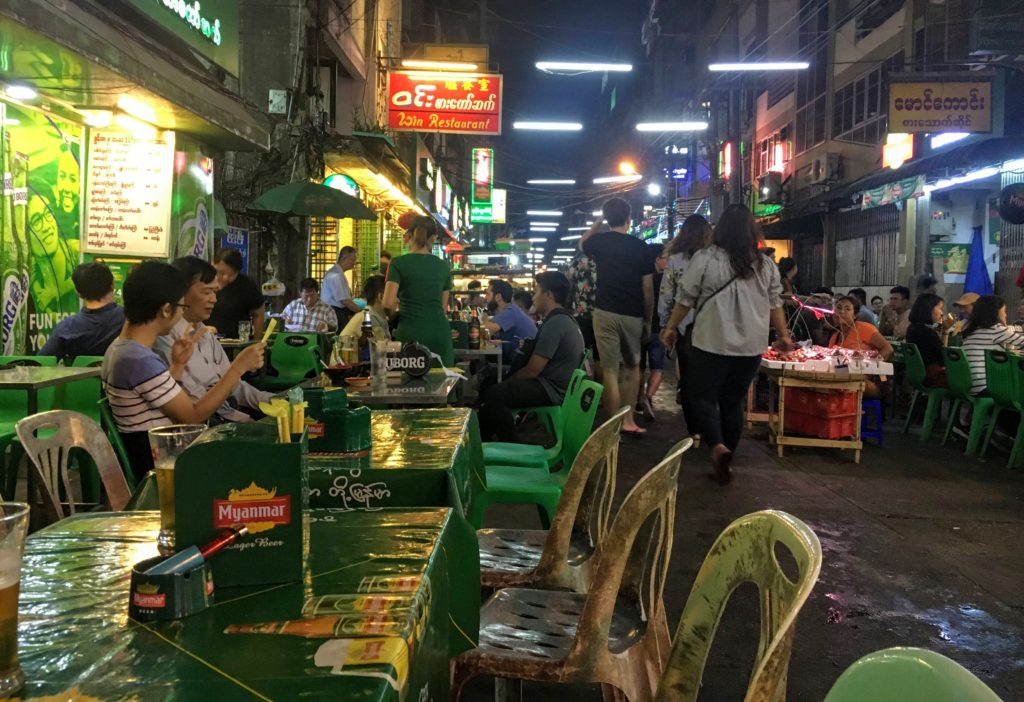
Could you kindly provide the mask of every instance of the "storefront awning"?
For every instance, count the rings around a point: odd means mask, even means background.
[[[866,191],[898,181],[923,175],[927,178],[943,177],[954,171],[966,171],[996,165],[1008,160],[1024,158],[1024,137],[997,137],[956,147],[931,156],[910,162],[898,168],[875,173],[798,203],[784,211],[786,220],[812,213],[853,205],[855,196]]]
[[[410,170],[400,159],[392,146],[383,137],[351,136],[336,137],[325,144],[325,165],[329,171],[349,176],[369,198],[372,207],[391,209],[399,213],[412,210],[425,215],[424,209],[412,198],[409,185],[411,178]]]
[[[160,128],[188,134],[203,143],[225,149],[245,150],[270,148],[269,121],[213,79],[196,70],[181,67],[186,62],[165,48],[144,42],[139,32],[130,30],[112,9],[84,0],[67,0],[58,6],[48,0],[8,0],[0,4],[0,44],[5,62],[0,68],[0,77],[32,84],[44,98],[53,102],[47,106],[70,117],[83,110],[113,110],[123,96],[130,96],[153,109],[152,123]]]

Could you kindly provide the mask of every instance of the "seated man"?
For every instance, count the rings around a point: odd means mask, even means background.
[[[218,287],[216,269],[204,260],[193,256],[176,259],[171,265],[182,275],[189,287],[184,295],[183,316],[167,335],[158,337],[154,348],[170,366],[175,342],[196,335],[210,317],[216,301]],[[179,383],[193,400],[201,398],[217,385],[230,369],[231,363],[214,333],[205,333],[197,337],[192,354],[186,363]],[[211,418],[215,423],[232,422],[251,422],[255,416],[260,416],[259,403],[271,399],[272,393],[261,391],[241,379]],[[206,327],[208,332],[216,332],[212,327]]]
[[[107,266],[101,263],[94,262],[79,265],[72,274],[72,280],[79,296],[83,301],[83,309],[59,322],[40,351],[38,355],[55,356],[69,365],[76,356],[102,356],[113,341],[121,332],[124,322],[124,310],[114,302],[113,275]]]
[[[532,352],[524,367],[515,372],[507,381],[495,384],[484,391],[480,413],[481,434],[484,440],[516,441],[516,430],[512,409],[535,406],[558,405],[562,402],[573,372],[581,365],[584,349],[582,334],[574,319],[564,307],[570,295],[569,280],[560,272],[544,272],[536,277],[537,289],[534,298],[534,307],[539,317],[544,319],[536,338]]]
[[[338,330],[338,319],[334,309],[319,298],[319,285],[314,278],[305,278],[300,283],[300,297],[287,305],[282,313],[287,330],[299,332],[334,332]]]
[[[521,340],[535,337],[537,333],[537,325],[513,300],[514,295],[512,286],[504,280],[495,279],[490,281],[486,294],[486,300],[489,312],[493,315],[490,320],[483,325],[491,333],[492,337],[503,341],[502,348],[503,361],[507,364],[511,363],[519,347]]]
[[[152,348],[157,338],[170,333],[182,318],[183,299],[188,287],[180,273],[168,263],[146,261],[133,268],[127,277],[123,289],[126,323],[121,334],[107,349],[101,371],[101,381],[119,432],[124,440],[135,475],[139,478],[154,467],[147,431],[171,424],[204,423],[226,400],[245,373],[263,365],[264,344],[255,344],[241,351],[218,383],[198,401],[193,400],[178,384],[195,346],[207,329],[203,326],[193,334],[176,340],[172,348],[170,367]]]

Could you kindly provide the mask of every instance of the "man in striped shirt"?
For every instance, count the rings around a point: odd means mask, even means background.
[[[127,449],[134,474],[140,478],[154,466],[148,440],[148,430],[177,423],[204,423],[228,397],[245,372],[262,367],[264,346],[258,343],[241,351],[220,381],[198,400],[194,400],[177,385],[196,343],[208,329],[203,326],[176,340],[172,346],[170,367],[153,350],[157,337],[168,334],[181,319],[187,283],[176,269],[165,263],[147,261],[133,268],[125,280],[123,291],[126,322],[121,334],[110,346],[105,354],[101,372],[102,384],[119,431]]]

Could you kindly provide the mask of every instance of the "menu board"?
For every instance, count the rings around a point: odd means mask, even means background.
[[[166,258],[169,249],[174,157],[173,131],[152,136],[112,130],[90,130],[88,154],[84,245],[87,253]]]

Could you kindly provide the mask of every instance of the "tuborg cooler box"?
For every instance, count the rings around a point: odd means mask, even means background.
[[[298,581],[302,579],[304,556],[308,551],[308,527],[303,508],[302,456],[305,442],[278,444],[276,425],[262,422],[250,424],[228,424],[207,430],[177,459],[175,470],[175,538],[178,549],[206,543],[222,528],[245,524],[250,533],[211,558],[214,580],[217,587]]]

